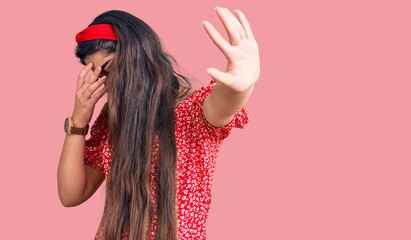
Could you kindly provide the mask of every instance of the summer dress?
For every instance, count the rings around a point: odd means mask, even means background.
[[[213,176],[220,145],[228,136],[234,127],[239,128],[243,128],[248,122],[248,110],[245,106],[237,112],[230,123],[223,127],[216,127],[207,122],[204,116],[202,107],[205,99],[212,91],[213,87],[218,82],[211,80],[210,84],[201,88],[179,103],[175,111],[175,133],[177,148],[178,159],[177,168],[178,173],[177,178],[177,212],[178,236],[180,240],[206,240],[206,229],[205,227],[210,207],[211,199],[211,189]],[[103,107],[99,115],[93,125],[90,132],[91,136],[86,142],[84,160],[86,164],[104,173],[107,180],[110,170],[111,162],[110,151],[108,143],[109,136],[107,118]],[[150,240],[154,239],[157,219],[156,206],[156,195],[155,174],[157,167],[158,138],[156,138],[153,152],[151,181],[153,205],[154,209],[154,220],[150,235]],[[99,228],[96,233],[95,240],[101,240],[101,229]],[[128,239],[126,231],[121,239]]]

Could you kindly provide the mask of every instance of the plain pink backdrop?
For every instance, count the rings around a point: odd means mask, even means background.
[[[366,1],[362,0],[328,1],[292,0],[288,1],[238,0],[216,1],[47,1],[34,1],[13,1],[3,4],[1,12],[1,125],[1,232],[1,239],[93,239],[104,207],[103,184],[93,197],[79,207],[65,208],[60,204],[57,189],[57,167],[64,139],[63,124],[65,117],[72,113],[76,77],[82,67],[74,56],[75,34],[84,28],[100,13],[113,9],[128,11],[145,21],[158,33],[166,48],[186,71],[187,75],[199,79],[202,83],[194,82],[196,88],[209,83],[210,79],[205,70],[208,66],[224,70],[226,61],[203,29],[201,21],[208,20],[226,37],[224,30],[214,11],[215,5],[242,10],[248,19],[260,48],[261,64],[261,76],[247,105],[250,113],[250,121],[243,130],[235,129],[223,145],[219,156],[213,186],[213,197],[207,225],[207,239],[333,240],[346,239],[411,239],[411,173],[411,120],[410,107],[411,67],[410,1]],[[102,105],[101,101],[94,111],[99,111]]]

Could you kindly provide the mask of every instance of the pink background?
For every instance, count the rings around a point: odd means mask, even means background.
[[[111,9],[125,10],[144,20],[158,33],[166,48],[186,71],[186,75],[199,79],[201,83],[193,82],[196,88],[209,83],[210,78],[204,70],[208,67],[225,68],[225,59],[203,29],[201,20],[210,20],[225,37],[225,32],[214,11],[214,5],[243,10],[248,19],[260,48],[261,62],[261,76],[247,105],[250,113],[250,122],[241,130],[236,128],[222,146],[214,179],[212,204],[207,226],[208,239],[268,239],[289,240],[312,239],[318,240],[341,239],[411,239],[410,147],[411,141],[410,86],[411,64],[410,1],[366,1],[362,0],[328,1],[306,1],[302,0],[280,1],[246,0],[209,1],[38,1],[11,1],[1,7],[1,36],[1,145],[2,159],[0,216],[2,224],[1,239],[93,239],[103,210],[104,199],[103,184],[93,197],[78,207],[66,208],[61,205],[57,191],[57,168],[64,137],[63,126],[64,118],[72,113],[77,74],[82,67],[74,56],[75,34],[87,26],[98,14]],[[101,101],[94,111],[99,111],[102,105]]]

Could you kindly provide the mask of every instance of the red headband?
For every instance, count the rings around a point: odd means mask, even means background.
[[[90,40],[98,39],[117,40],[117,37],[112,26],[109,24],[95,24],[97,25],[92,25],[83,30],[76,35],[76,41],[79,45],[82,42]]]

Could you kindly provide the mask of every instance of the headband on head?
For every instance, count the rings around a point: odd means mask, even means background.
[[[95,24],[97,25],[92,25],[83,30],[76,35],[76,41],[79,45],[82,42],[90,40],[98,39],[117,40],[117,37],[112,26],[109,24]]]

